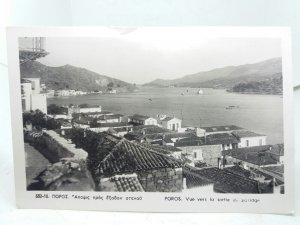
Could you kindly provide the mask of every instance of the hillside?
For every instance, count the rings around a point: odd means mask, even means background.
[[[230,66],[197,73],[189,75],[184,76],[181,78],[172,80],[168,80],[158,79],[144,85],[146,86],[169,86],[171,85],[185,87],[197,87],[220,88],[224,88],[229,89],[238,84],[242,82],[262,81],[268,79],[276,74],[281,73],[281,58],[275,58],[252,64],[248,64],[237,66]]]
[[[232,88],[227,91],[231,92],[244,93],[264,94],[281,94],[283,93],[282,82],[282,73],[274,75],[274,77],[261,81],[255,81],[239,83]]]
[[[128,92],[132,91],[136,89],[135,85],[127,83],[123,81],[106,76],[102,75],[96,73],[83,68],[76,67],[69,65],[62,66],[58,67],[51,67],[44,65],[39,62],[35,61],[28,61],[20,66],[21,78],[40,78],[42,83],[46,84],[47,88],[56,90],[65,89],[70,89],[86,91],[107,91],[115,88],[119,92]]]

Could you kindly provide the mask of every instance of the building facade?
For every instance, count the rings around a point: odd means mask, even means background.
[[[47,114],[47,98],[46,93],[40,93],[40,79],[38,78],[27,78],[21,81],[21,91],[22,109],[23,111],[40,110],[44,113]]]

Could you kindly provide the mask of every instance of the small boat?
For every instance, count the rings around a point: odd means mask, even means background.
[[[202,89],[199,89],[197,92],[198,96],[199,95],[204,93]]]
[[[225,108],[228,109],[238,109],[239,107],[240,106],[231,105]]]

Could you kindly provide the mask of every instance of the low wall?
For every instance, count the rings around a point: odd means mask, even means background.
[[[51,163],[55,163],[59,161],[63,158],[72,158],[76,160],[82,160],[86,161],[88,154],[87,152],[80,148],[76,148],[74,144],[70,143],[69,141],[62,137],[54,131],[52,130],[47,130],[42,132],[26,132],[24,135],[25,142],[27,142],[31,144],[37,148],[41,154],[43,154]]]

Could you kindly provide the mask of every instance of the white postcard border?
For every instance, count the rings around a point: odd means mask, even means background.
[[[93,192],[65,192],[33,191],[26,191],[25,160],[22,119],[21,97],[18,46],[18,38],[23,36],[32,37],[36,36],[43,37],[112,37],[117,34],[114,28],[104,27],[18,27],[18,28],[7,28],[7,37],[10,87],[11,118],[14,158],[15,183],[17,207],[22,208],[41,208],[64,209],[89,210],[118,211],[168,212],[233,212],[256,213],[267,213],[290,214],[294,213],[294,136],[293,113],[293,90],[291,48],[291,40],[290,29],[286,27],[142,27],[136,29],[149,29],[155,31],[165,31],[166,29],[173,32],[177,29],[191,29],[197,32],[202,32],[208,37],[227,37],[280,38],[282,42],[283,96],[284,122],[285,166],[285,194],[281,195],[272,194],[272,195],[265,194],[261,195],[255,194],[216,194],[209,195],[177,193],[147,193]],[[104,197],[109,196],[117,196],[125,198],[129,196],[142,196],[142,200],[92,200],[93,196]],[[185,197],[205,198],[207,199],[214,198],[214,201],[198,202],[193,202],[185,201]],[[44,199],[36,198],[36,194],[47,194],[52,198]],[[248,202],[241,202],[241,199],[259,199],[258,203]],[[53,195],[61,195],[68,194],[69,199],[57,198],[53,198]],[[165,197],[179,197],[184,200],[167,201]],[[72,195],[85,196],[91,199],[74,199]],[[224,201],[217,201],[217,198],[224,199]],[[225,198],[229,198],[230,202],[226,202]],[[240,200],[234,203],[234,199]]]

